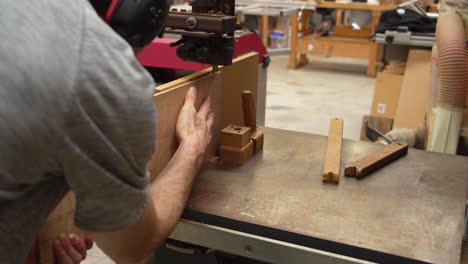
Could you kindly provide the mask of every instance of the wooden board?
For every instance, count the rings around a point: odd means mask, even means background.
[[[151,174],[151,178],[154,179],[161,172],[177,150],[178,146],[178,142],[176,138],[176,125],[180,110],[184,103],[184,99],[187,92],[190,87],[196,87],[198,92],[196,102],[196,108],[197,110],[207,96],[211,96],[211,109],[215,114],[215,120],[212,129],[212,139],[206,153],[206,158],[211,158],[217,154],[217,150],[219,146],[219,136],[221,129],[221,122],[222,114],[221,109],[222,75],[220,71],[216,73],[211,73],[198,76],[188,82],[178,83],[173,87],[162,91],[155,94],[153,98],[157,111],[157,132],[155,150],[149,165],[149,169]]]
[[[414,129],[425,125],[425,120],[430,86],[431,74],[431,50],[423,50],[411,49],[409,54],[401,91],[399,99],[398,108],[395,115],[394,124],[394,128],[410,128]]]
[[[177,80],[173,82],[162,85],[156,89],[154,100],[158,114],[156,147],[152,159],[149,164],[149,169],[153,178],[157,176],[169,161],[177,149],[178,143],[175,136],[175,127],[178,115],[187,91],[192,86],[197,88],[199,92],[197,100],[197,106],[201,104],[204,97],[211,95],[212,110],[216,115],[214,124],[212,129],[213,133],[212,141],[208,149],[206,158],[209,159],[217,155],[219,144],[219,139],[220,131],[229,124],[243,126],[243,118],[241,94],[243,90],[251,90],[256,97],[258,82],[258,54],[254,53],[249,53],[234,60],[232,65],[226,67],[222,67],[218,73],[212,73],[210,69]]]
[[[248,90],[252,92],[257,101],[256,105],[261,106],[258,102],[260,100],[258,96],[258,82],[259,74],[258,53],[250,53],[236,58],[231,66],[221,68],[222,74],[222,126],[225,127],[231,125],[244,126],[241,95],[243,90]]]
[[[358,30],[356,30],[350,25],[342,25],[340,26],[335,26],[333,29],[333,36],[340,37],[345,37],[360,38],[365,39],[367,40],[372,33],[372,28],[370,27],[365,27],[365,26]],[[337,13],[338,15],[338,10]]]
[[[404,142],[395,142],[388,145],[377,151],[367,155],[358,160],[352,162],[345,167],[345,175],[349,177],[353,177],[362,178],[392,162],[393,161],[407,154],[408,152],[408,144]]]
[[[404,77],[401,75],[382,72],[377,74],[375,89],[371,109],[371,115],[390,118],[394,118],[397,111],[398,104],[400,97],[401,90]]]
[[[317,8],[328,8],[333,9],[354,10],[360,10],[377,11],[381,11],[390,10],[395,8],[395,5],[391,4],[379,5],[381,4],[360,3],[342,3],[330,2],[327,1],[323,2],[317,3]]]
[[[323,180],[324,182],[328,182],[339,183],[340,170],[341,152],[343,132],[343,119],[339,118],[332,118],[330,121],[330,125],[328,139],[327,148],[324,161]]]

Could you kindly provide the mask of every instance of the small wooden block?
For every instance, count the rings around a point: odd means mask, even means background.
[[[323,178],[323,182],[328,182],[339,183],[340,172],[341,150],[342,145],[343,125],[343,119],[339,118],[332,118],[330,122],[330,126],[327,147],[324,163]]]
[[[220,158],[221,162],[225,164],[236,165],[241,165],[248,161],[248,160],[253,154],[253,141],[250,141],[248,144],[241,149],[231,147],[222,145],[220,148]]]
[[[251,138],[251,128],[247,127],[243,127],[239,126],[229,125],[221,131],[220,141],[220,145],[223,146],[236,148],[241,149],[247,145],[250,142]]]
[[[404,142],[395,142],[383,148],[360,159],[349,164],[345,168],[345,175],[350,177],[354,177],[361,178],[367,175],[376,170],[381,168],[395,160],[407,154],[408,150],[408,144]]]
[[[264,137],[264,133],[261,131],[257,129],[254,133],[253,132],[251,138],[253,142],[253,144],[254,154],[259,152],[263,149]]]

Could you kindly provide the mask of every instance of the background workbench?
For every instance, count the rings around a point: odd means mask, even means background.
[[[368,75],[375,76],[377,71],[377,62],[379,50],[379,44],[366,38],[346,37],[332,37],[320,37],[316,39],[314,46],[323,46],[325,53],[331,56],[358,58],[364,58],[368,59]],[[308,47],[312,40],[311,30],[308,25],[311,13],[311,10],[304,10],[299,23],[297,14],[292,16],[291,25],[291,51],[289,63],[289,68],[294,69],[304,66],[307,62],[306,54],[309,52]],[[397,6],[390,4],[383,5],[367,3],[339,3],[327,1],[321,1],[316,4],[316,8],[323,8],[336,9],[336,26],[343,26],[343,12],[346,10],[355,10],[368,11],[372,12],[372,25],[370,30],[371,34],[375,29],[380,19],[382,11],[391,10]]]
[[[321,177],[327,138],[322,136],[265,128],[265,149],[241,167],[226,167],[218,164],[208,163],[196,181],[184,215],[184,219],[205,223],[329,252],[381,263],[427,262],[438,263],[459,263],[465,220],[466,191],[468,171],[468,161],[465,157],[437,154],[411,149],[408,155],[363,179],[342,178],[339,185],[323,184]],[[382,147],[375,144],[364,142],[343,141],[342,165]]]

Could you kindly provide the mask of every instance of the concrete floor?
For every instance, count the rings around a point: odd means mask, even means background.
[[[374,90],[375,78],[369,77],[365,74],[367,70],[367,60],[336,58],[309,57],[310,63],[304,67],[297,70],[286,70],[288,56],[282,56],[272,57],[272,62],[268,72],[266,126],[322,135],[328,135],[329,121],[330,117],[340,117],[344,119],[344,138],[359,140],[362,116],[369,113]]]
[[[310,64],[298,70],[287,70],[288,56],[273,56],[268,73],[266,118],[265,125],[271,127],[323,135],[328,134],[329,121],[330,117],[340,117],[344,119],[344,138],[359,140],[362,116],[369,113],[376,79],[366,76],[367,66],[367,61],[363,60],[336,58],[310,57]],[[87,264],[109,264],[113,262],[95,246],[88,253],[88,258],[82,263]]]

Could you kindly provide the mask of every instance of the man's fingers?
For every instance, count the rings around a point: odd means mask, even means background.
[[[55,241],[54,242],[54,253],[56,261],[59,264],[74,264],[72,260],[69,258],[61,244],[62,243],[58,240],[57,240]]]
[[[92,237],[90,236],[92,235],[86,235],[85,240],[84,239],[85,245],[87,250],[91,249],[93,247],[94,241]]]
[[[209,112],[206,123],[208,130],[208,131],[211,135],[211,128],[214,122],[214,120],[215,114],[211,112],[210,114]]]
[[[87,253],[87,251],[84,240],[80,237],[77,236],[73,234],[71,234],[70,237],[70,241],[73,248],[81,255],[81,259],[83,260],[86,259]]]
[[[82,259],[82,257],[80,253],[72,246],[70,241],[69,238],[64,235],[60,235],[60,240],[61,244],[64,249],[65,253],[67,254],[70,259],[77,263],[80,263]]]
[[[192,87],[188,89],[188,91],[185,98],[185,102],[184,105],[188,105],[193,106],[195,105],[195,101],[197,96],[197,92],[196,88]]]
[[[201,117],[206,118],[211,111],[211,98],[208,96],[204,101],[201,106],[198,112],[199,113]]]

